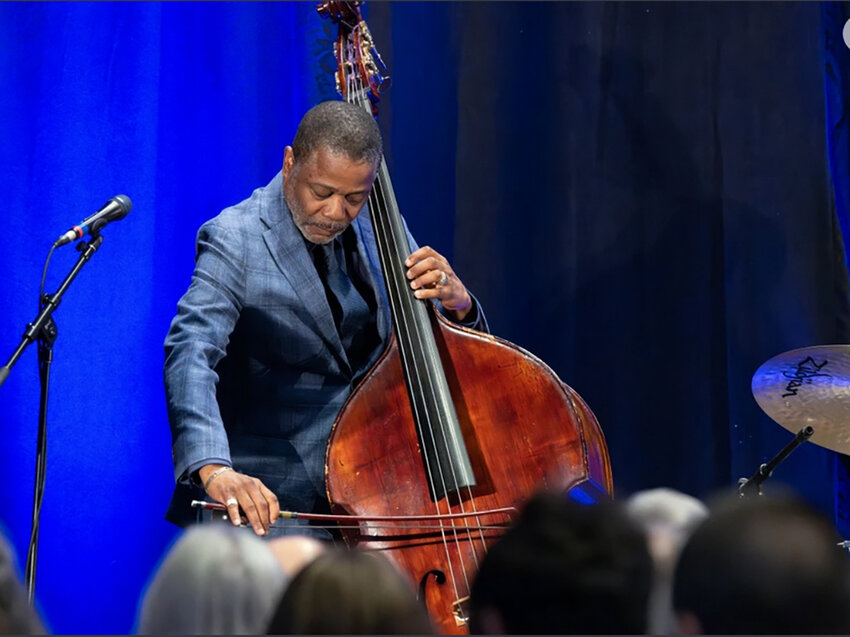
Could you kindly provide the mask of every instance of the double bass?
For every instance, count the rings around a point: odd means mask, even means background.
[[[325,474],[328,499],[334,514],[357,523],[340,528],[347,545],[381,552],[409,577],[425,604],[439,634],[467,633],[468,598],[478,564],[526,500],[537,490],[559,490],[592,499],[614,492],[610,462],[600,425],[581,397],[536,356],[505,340],[453,324],[435,311],[432,302],[415,299],[406,279],[404,262],[410,249],[386,164],[382,159],[369,200],[394,330],[386,350],[346,401],[333,426],[326,453]],[[377,114],[377,101],[389,78],[356,2],[325,2],[318,6],[319,13],[339,24],[335,47],[337,89],[344,99]]]

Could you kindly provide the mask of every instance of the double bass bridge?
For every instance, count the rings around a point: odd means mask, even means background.
[[[455,600],[452,604],[452,615],[458,627],[464,627],[467,625],[469,617],[469,596],[465,596]]]

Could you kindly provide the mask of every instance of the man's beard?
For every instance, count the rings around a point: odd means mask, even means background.
[[[293,221],[299,231],[306,240],[318,245],[325,245],[330,243],[338,237],[348,226],[348,224],[338,224],[313,221],[309,216],[305,214],[297,198],[284,188],[284,198],[292,216]],[[319,228],[330,232],[329,236],[317,237],[309,230]]]

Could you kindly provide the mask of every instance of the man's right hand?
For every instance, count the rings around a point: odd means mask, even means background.
[[[240,507],[257,535],[266,535],[271,524],[278,519],[280,510],[278,499],[260,480],[231,470],[218,473],[206,487],[206,491],[211,498],[226,505],[229,517],[234,525],[241,525]],[[218,464],[209,464],[202,467],[198,473],[201,483],[206,484],[211,474],[225,466]]]

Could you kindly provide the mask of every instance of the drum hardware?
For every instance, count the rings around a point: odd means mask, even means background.
[[[822,345],[791,350],[776,356],[764,363],[754,374],[751,386],[754,398],[765,413],[782,427],[796,434],[794,439],[771,462],[761,465],[750,479],[740,478],[738,485],[739,495],[761,494],[761,485],[772,473],[778,464],[800,444],[808,440],[819,446],[842,453],[850,453],[850,429],[846,425],[850,420],[850,345]]]
[[[766,479],[772,475],[774,469],[798,446],[810,438],[814,433],[814,428],[810,426],[806,426],[798,432],[794,439],[779,452],[770,462],[761,464],[757,471],[749,479],[745,478],[739,478],[737,489],[740,496],[743,497],[749,495],[762,495],[761,485]]]

